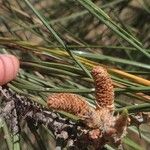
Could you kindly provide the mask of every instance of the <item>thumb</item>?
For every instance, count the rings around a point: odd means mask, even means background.
[[[16,77],[17,73],[19,70],[19,65],[20,65],[19,61],[15,56],[7,54],[0,54],[0,85],[6,84],[8,82],[12,80]]]

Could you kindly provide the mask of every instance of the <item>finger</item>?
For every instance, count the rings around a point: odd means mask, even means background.
[[[14,79],[16,76],[19,69],[19,61],[15,56],[6,54],[0,54],[0,85],[2,85]]]

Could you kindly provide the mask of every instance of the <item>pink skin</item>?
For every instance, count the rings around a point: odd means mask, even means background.
[[[17,74],[19,70],[19,65],[20,65],[19,61],[15,56],[7,54],[0,54],[0,85],[1,85],[5,84],[14,79],[15,79]]]

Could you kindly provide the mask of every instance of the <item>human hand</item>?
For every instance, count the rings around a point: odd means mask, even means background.
[[[7,83],[15,78],[19,70],[20,63],[19,62],[18,58],[15,57],[15,56],[8,54],[0,54],[0,85],[2,85]]]

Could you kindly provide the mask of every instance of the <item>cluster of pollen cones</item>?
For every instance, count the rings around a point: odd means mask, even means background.
[[[90,107],[89,105],[83,97],[76,94],[68,93],[59,93],[53,94],[48,97],[48,102],[47,100],[48,107],[56,110],[60,110],[68,112],[75,115],[79,117],[84,124],[92,130],[89,132],[89,136],[92,140],[107,141],[118,144],[119,142],[119,145],[122,139],[125,135],[128,122],[129,118],[127,112],[125,111],[120,115],[118,115],[114,116],[114,90],[113,86],[112,81],[106,69],[100,66],[94,66],[91,73],[93,77],[95,86],[95,90],[96,108]]]

